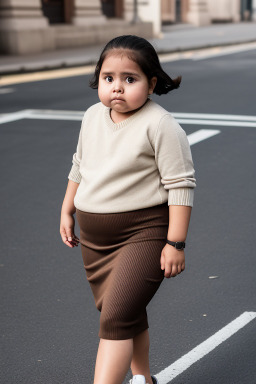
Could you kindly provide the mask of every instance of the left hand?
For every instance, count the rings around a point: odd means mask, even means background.
[[[163,270],[165,270],[164,276],[167,278],[174,277],[178,274],[180,274],[185,268],[185,255],[184,250],[178,250],[174,247],[168,244],[167,243],[163,249],[162,249],[160,261],[162,271]]]

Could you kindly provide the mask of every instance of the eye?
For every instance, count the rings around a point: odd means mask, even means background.
[[[113,80],[112,76],[106,76],[105,80],[107,81],[105,82],[111,83]]]
[[[126,82],[130,84],[135,82],[135,79],[133,77],[129,76],[126,78]]]

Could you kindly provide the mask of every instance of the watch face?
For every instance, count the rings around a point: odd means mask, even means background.
[[[182,242],[176,242],[176,248],[179,249],[183,249],[184,247],[184,243]]]

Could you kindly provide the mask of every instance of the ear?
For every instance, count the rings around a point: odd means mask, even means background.
[[[149,82],[149,92],[147,93],[152,94],[156,85],[157,81],[157,77],[152,77]]]

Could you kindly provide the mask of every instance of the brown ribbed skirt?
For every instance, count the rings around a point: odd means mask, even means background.
[[[169,220],[169,213],[168,202],[160,205],[127,212],[102,214],[85,212],[76,209],[76,215],[80,230],[80,242],[86,275],[91,287],[97,309],[101,312],[99,338],[118,340],[132,338],[148,328],[146,307],[158,289],[164,277],[164,271],[161,270],[160,263],[161,252],[166,243]]]

